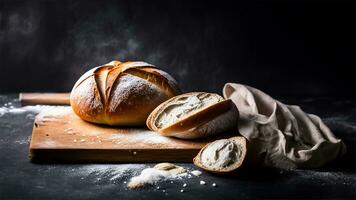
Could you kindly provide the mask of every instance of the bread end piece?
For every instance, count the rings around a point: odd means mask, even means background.
[[[244,137],[240,136],[236,136],[228,139],[217,140],[213,142],[209,143],[201,149],[197,156],[193,159],[193,163],[198,167],[210,172],[222,174],[230,173],[241,167],[244,162],[247,152],[247,141]]]

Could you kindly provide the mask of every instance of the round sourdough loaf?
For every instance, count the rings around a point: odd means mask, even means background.
[[[100,124],[129,126],[136,125],[144,125],[147,117],[153,109],[166,100],[180,93],[175,80],[167,73],[150,64],[143,62],[127,62],[113,61],[109,63],[92,69],[81,76],[72,89],[70,97],[70,104],[76,114],[81,118],[86,121]]]
[[[202,92],[190,92],[192,93],[187,93],[176,96],[160,104],[149,116],[146,123],[151,130],[156,131],[165,136],[170,136],[185,139],[191,139],[202,138],[223,132],[234,128],[237,129],[237,124],[239,113],[236,107],[231,100],[225,99],[218,94]]]

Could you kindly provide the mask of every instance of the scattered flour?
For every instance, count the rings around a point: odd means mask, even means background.
[[[324,185],[333,185],[338,184],[342,181],[344,185],[356,185],[356,179],[354,176],[350,176],[350,174],[343,172],[334,172],[324,171],[304,170],[295,170],[292,172],[296,175],[294,181],[300,181],[300,178],[318,182],[319,184]]]
[[[196,176],[200,176],[202,173],[202,172],[198,170],[193,170],[195,171],[191,171],[190,173]]]
[[[172,139],[161,135],[152,131],[145,131],[139,130],[141,131],[132,131],[130,132],[130,136],[134,136],[135,137],[135,141],[144,143],[157,144],[161,144],[168,143],[172,141]],[[117,134],[112,136],[108,139],[112,140],[112,142],[119,143],[122,141],[122,138],[126,138],[127,136],[128,135],[121,134]]]
[[[161,163],[154,166],[156,167],[151,168],[147,168],[143,170],[139,176],[132,177],[128,185],[129,188],[138,188],[143,187],[147,185],[151,185],[157,183],[158,181],[165,180],[181,179],[189,174],[186,173],[187,170],[182,167],[168,163]]]
[[[82,178],[86,178],[93,177],[97,179],[95,180],[106,180],[113,181],[125,177],[123,176],[132,175],[137,175],[140,171],[146,167],[148,166],[144,164],[109,164],[111,165],[105,164],[89,164],[78,168],[72,169],[71,173],[73,173],[82,177]]]
[[[21,144],[19,145],[29,144],[31,137],[32,136],[28,136],[26,137],[22,137],[19,139],[14,141],[14,143]]]
[[[146,164],[92,164],[84,165],[80,167],[70,168],[67,173],[72,175],[77,176],[82,180],[88,180],[97,182],[101,182],[106,181],[110,182],[119,180],[122,184],[127,184],[129,188],[138,188],[143,187],[147,185],[152,185],[156,184],[161,181],[169,180],[172,184],[174,180],[184,180],[188,176],[187,169],[168,163],[161,163],[153,167],[150,167]],[[121,179],[125,179],[128,177],[133,177],[128,181]],[[183,188],[187,188],[187,184],[183,183]],[[155,189],[159,190],[160,186],[156,185]]]
[[[144,169],[139,176],[133,177],[130,181],[128,185],[128,187],[133,188],[143,187],[144,185],[149,184],[153,184],[163,179],[165,180],[167,179],[171,179],[175,178],[175,175],[171,174],[170,172],[156,169],[152,168],[146,168],[148,169]]]
[[[28,112],[33,113],[39,113],[43,111],[62,110],[63,108],[67,108],[70,106],[57,106],[39,105],[35,105],[33,106],[16,107],[10,106],[4,106],[0,107],[0,117],[5,115],[8,114],[20,114]],[[10,102],[5,105],[9,105]]]
[[[40,106],[43,107],[39,109],[38,112],[37,118],[43,121],[50,118],[58,118],[65,115],[66,114],[70,111],[71,111],[71,107],[69,106]],[[43,112],[44,111],[46,112]]]
[[[203,173],[198,170],[191,171],[189,175],[184,168],[178,166],[172,170],[172,168],[165,169],[161,168],[147,168],[147,165],[143,164],[90,164],[77,168],[72,168],[67,172],[80,177],[81,180],[88,178],[92,179],[94,177],[94,181],[114,181],[129,176],[135,176],[130,180],[129,185],[141,185],[138,187],[148,184],[153,184],[163,180],[173,180],[182,179],[189,176],[190,179],[191,175],[199,176]],[[0,108],[0,117],[10,114],[19,114],[28,113],[25,117],[33,119],[35,115],[41,120],[45,121],[51,118],[57,118],[68,112],[68,109],[71,109],[70,106],[58,106],[38,105],[19,107],[14,107],[10,101]],[[134,134],[142,141],[157,144],[170,142],[171,139],[152,132],[153,135],[147,136],[147,133],[138,132]],[[117,135],[110,138],[114,140],[119,140],[123,135]],[[25,138],[23,141],[19,141],[19,143],[28,143],[29,138]],[[64,131],[71,133],[74,131],[70,128],[69,128]],[[83,140],[77,140],[74,142],[85,142]],[[45,110],[45,116],[40,114]],[[185,183],[183,187],[188,186]],[[181,192],[184,192],[183,188]],[[125,185],[126,181],[124,181]]]

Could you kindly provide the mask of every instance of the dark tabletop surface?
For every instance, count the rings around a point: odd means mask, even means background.
[[[164,198],[177,199],[289,199],[303,198],[308,199],[314,198],[325,199],[356,199],[356,102],[348,100],[333,100],[325,98],[313,99],[281,100],[289,104],[299,104],[305,111],[321,116],[324,121],[333,131],[335,135],[343,140],[347,147],[347,154],[342,158],[321,169],[311,170],[296,170],[290,171],[275,169],[271,169],[244,171],[232,176],[219,176],[204,172],[200,177],[184,178],[180,180],[163,181],[154,186],[138,190],[131,190],[127,188],[125,182],[145,168],[155,164],[39,164],[31,163],[28,158],[28,150],[33,121],[35,116],[34,107],[27,109],[21,109],[16,95],[0,95],[0,199],[160,199]],[[196,169],[191,163],[178,163],[190,170]],[[200,180],[205,180],[206,185],[199,185]],[[211,187],[212,183],[216,183],[218,187]],[[185,182],[184,192],[180,192]]]

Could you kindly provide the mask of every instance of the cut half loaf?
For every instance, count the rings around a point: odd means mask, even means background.
[[[228,173],[233,171],[240,167],[245,159],[246,154],[247,152],[246,141],[245,137],[237,136],[227,139],[220,139],[208,144],[204,147],[201,150],[198,154],[193,160],[193,163],[197,166],[205,170],[216,173]]]
[[[185,139],[191,139],[202,138],[223,132],[237,127],[237,124],[239,113],[236,107],[231,100],[226,100],[218,94],[202,92],[192,92],[173,97],[159,105],[149,116],[146,122],[149,129],[156,131],[165,136],[170,136]]]

